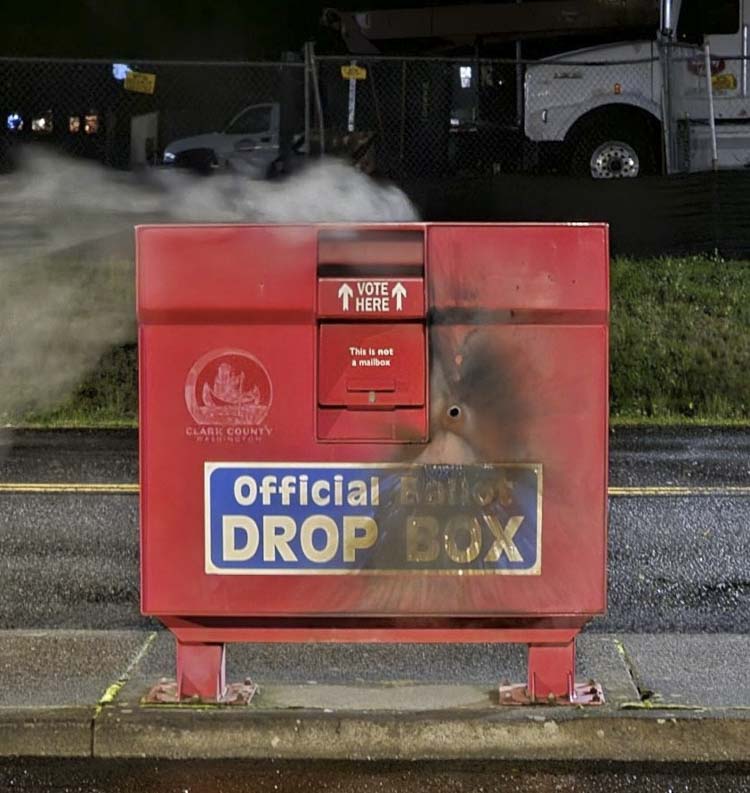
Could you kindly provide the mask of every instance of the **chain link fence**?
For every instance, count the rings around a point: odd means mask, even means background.
[[[317,71],[324,100],[325,125],[337,137],[357,129],[371,131],[375,145],[377,169],[393,177],[434,176],[465,173],[480,174],[522,167],[517,154],[522,132],[516,104],[515,64],[509,62],[423,59],[360,59],[320,58]]]
[[[183,164],[195,164],[217,144],[239,155],[260,146],[284,158],[289,152],[346,154],[364,169],[397,179],[492,176],[511,173],[560,174],[604,178],[650,174],[695,172],[719,167],[744,168],[750,163],[750,108],[747,58],[718,56],[696,49],[642,44],[643,58],[592,61],[591,53],[533,62],[517,60],[307,56],[306,61],[268,63],[132,62],[0,59],[0,167],[8,167],[9,155],[19,143],[43,142],[73,155],[95,159],[117,168],[164,164],[164,153],[171,142],[182,141]],[[249,106],[267,104],[268,130],[258,127],[251,114],[238,117]],[[202,137],[185,145],[184,138]]]

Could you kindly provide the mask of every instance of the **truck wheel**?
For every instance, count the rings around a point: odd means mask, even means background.
[[[572,142],[571,170],[574,175],[588,176],[596,180],[609,179],[634,178],[642,175],[655,173],[657,169],[657,161],[655,147],[647,125],[636,120],[594,117],[574,134]]]

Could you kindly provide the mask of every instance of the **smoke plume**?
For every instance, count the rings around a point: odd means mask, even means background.
[[[14,173],[0,177],[0,400],[0,422],[12,423],[31,410],[44,410],[64,399],[107,349],[135,339],[133,225],[154,222],[366,222],[415,220],[417,214],[406,196],[396,187],[379,183],[341,161],[316,162],[284,180],[269,182],[253,181],[242,175],[226,173],[208,178],[175,171],[159,170],[138,174],[114,172],[94,164],[42,152],[25,155]]]

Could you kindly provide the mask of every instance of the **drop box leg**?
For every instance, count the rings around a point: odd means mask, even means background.
[[[529,644],[528,653],[528,694],[532,701],[543,701],[553,698],[566,698],[571,701],[574,696],[575,674],[575,639],[565,644]]]
[[[177,698],[181,700],[197,697],[204,701],[219,702],[226,693],[225,644],[188,644],[177,640]]]

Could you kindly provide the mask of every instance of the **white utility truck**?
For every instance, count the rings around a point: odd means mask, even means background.
[[[750,20],[750,0],[662,0],[660,29],[655,40],[623,41],[559,54],[526,67],[524,93],[524,130],[528,139],[539,144],[541,154],[563,157],[560,168],[602,179],[631,177],[656,172],[678,173],[716,168],[741,168],[750,166],[750,97],[748,93],[748,24]]]

